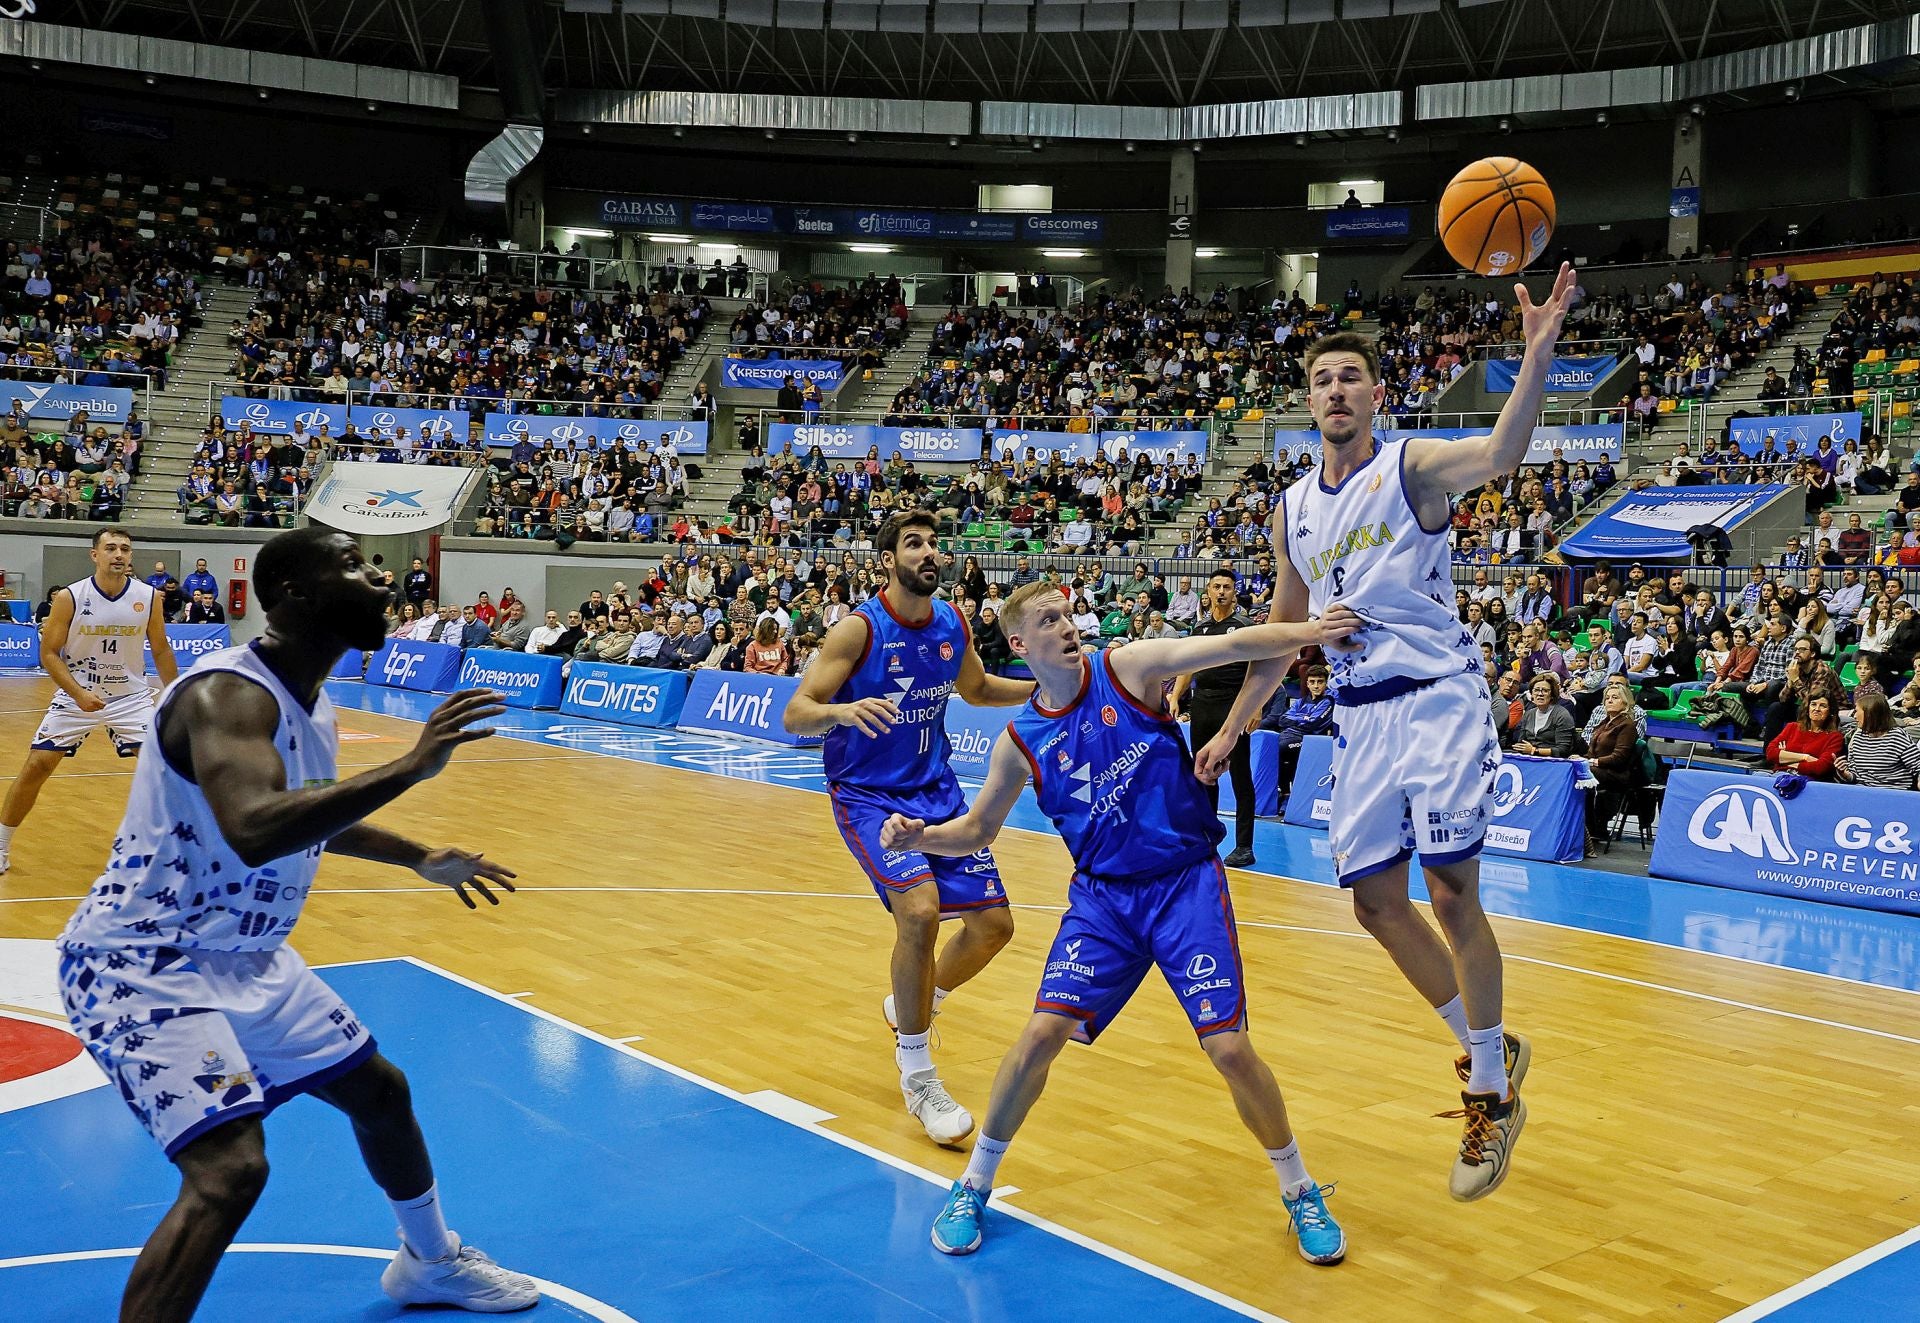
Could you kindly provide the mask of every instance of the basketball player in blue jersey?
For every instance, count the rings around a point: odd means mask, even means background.
[[[1249,1041],[1244,980],[1226,875],[1216,851],[1225,829],[1191,766],[1187,745],[1165,705],[1163,686],[1177,675],[1282,655],[1319,643],[1335,651],[1363,622],[1342,607],[1306,624],[1269,623],[1209,637],[1141,641],[1094,654],[1084,651],[1061,589],[1040,581],[1015,590],[1000,617],[1010,645],[1031,667],[1039,688],[995,744],[986,782],[966,815],[938,826],[898,813],[884,825],[884,847],[962,858],[992,842],[1030,778],[1039,805],[1060,831],[1075,862],[1068,907],[1048,957],[1031,1019],[999,1068],[985,1120],[966,1169],[931,1231],[934,1246],[946,1254],[969,1254],[981,1244],[983,1214],[1001,1158],[1044,1087],[1051,1064],[1070,1037],[1089,1044],[1117,1016],[1150,968],[1157,966],[1182,1004],[1205,1051],[1227,1082],[1239,1113],[1272,1160],[1301,1256],[1321,1265],[1342,1260],[1347,1242],[1299,1154],[1279,1086]]]
[[[934,596],[940,582],[937,521],[923,509],[890,516],[876,539],[888,584],[831,630],[783,715],[785,729],[799,735],[825,735],[825,771],[837,826],[895,921],[890,994],[883,1001],[883,1015],[896,1034],[896,1063],[906,1107],[937,1144],[956,1145],[973,1130],[973,1118],[949,1094],[934,1067],[930,1044],[931,1021],[946,996],[982,970],[1012,936],[1012,920],[996,865],[988,849],[957,861],[881,846],[880,828],[895,811],[940,823],[967,810],[951,765],[944,713],[952,693],[980,706],[1012,706],[1026,701],[1034,686],[987,674],[973,646],[968,625],[956,608]],[[941,920],[958,917],[962,928],[935,956]]]
[[[392,593],[348,536],[314,526],[277,536],[259,548],[252,582],[268,621],[263,639],[203,658],[159,705],[106,870],[58,940],[63,999],[75,1032],[182,1175],[180,1190],[133,1265],[120,1310],[121,1323],[171,1323],[189,1318],[267,1180],[264,1115],[292,1095],[309,1092],[347,1114],[368,1170],[392,1202],[403,1243],[380,1279],[385,1294],[403,1304],[441,1304],[487,1313],[530,1308],[540,1298],[531,1278],[502,1269],[447,1228],[404,1075],[377,1051],[372,1036],[285,941],[310,893],[322,851],[405,866],[475,906],[469,886],[496,905],[489,883],[512,891],[511,872],[473,852],[424,846],[366,821],[367,815],[444,769],[457,747],[493,733],[479,724],[504,711],[499,695],[481,689],[456,694],[432,714],[413,749],[394,762],[337,784],[337,734],[324,682],[345,650],[378,647]]]
[[[34,807],[42,787],[63,760],[74,756],[93,731],[104,728],[121,758],[136,756],[148,732],[154,708],[154,694],[145,677],[143,644],[150,648],[163,689],[177,677],[177,663],[166,637],[162,598],[152,585],[132,579],[133,541],[126,529],[111,527],[96,530],[89,553],[93,574],[51,594],[49,613],[40,630],[39,649],[42,667],[59,687],[31,743],[27,759],[0,806],[0,874],[9,871],[12,836]]]
[[[1366,337],[1341,332],[1317,340],[1305,357],[1311,409],[1324,441],[1323,457],[1303,479],[1285,490],[1270,529],[1281,572],[1275,593],[1283,617],[1348,607],[1368,623],[1356,650],[1331,659],[1340,733],[1334,753],[1330,841],[1339,884],[1352,890],[1357,917],[1454,1032],[1466,1054],[1455,1063],[1464,1091],[1464,1133],[1449,1185],[1454,1199],[1482,1198],[1503,1182],[1527,1112],[1518,1090],[1531,1058],[1527,1039],[1504,1031],[1502,956],[1478,896],[1479,860],[1501,754],[1491,720],[1481,654],[1455,614],[1448,542],[1450,493],[1470,491],[1519,467],[1526,456],[1574,276],[1563,264],[1548,299],[1536,305],[1524,285],[1516,287],[1526,349],[1512,393],[1488,437],[1376,440],[1372,420],[1385,399],[1374,345]],[[1200,775],[1217,777],[1241,733],[1280,685],[1290,657],[1253,665],[1220,733],[1196,757]],[[1409,902],[1409,859],[1417,848],[1442,939]]]

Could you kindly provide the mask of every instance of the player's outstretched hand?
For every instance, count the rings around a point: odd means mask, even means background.
[[[415,746],[404,758],[415,778],[423,780],[434,776],[444,769],[456,749],[461,745],[489,737],[495,732],[485,725],[474,729],[474,723],[487,721],[504,713],[506,709],[502,695],[488,688],[458,691],[436,708],[428,720]]]
[[[497,906],[500,900],[488,890],[487,883],[494,883],[510,893],[516,890],[511,880],[518,874],[485,858],[481,854],[444,846],[430,851],[416,868],[416,872],[428,881],[451,888],[469,910],[477,909],[476,903],[468,893],[468,886],[476,891],[491,905]]]
[[[918,846],[926,827],[926,821],[896,813],[889,816],[882,825],[880,837],[883,848],[891,850],[911,850]]]
[[[1321,636],[1316,640],[1322,647],[1340,651],[1354,651],[1364,646],[1355,636],[1368,627],[1368,622],[1345,604],[1335,604],[1314,622]]]
[[[1206,784],[1214,784],[1227,768],[1240,738],[1240,733],[1230,727],[1223,727],[1219,733],[1195,754],[1194,768],[1197,779]]]
[[[899,709],[891,700],[879,697],[868,697],[839,705],[837,712],[837,724],[856,728],[869,737],[877,737],[885,733],[898,723],[901,717]]]
[[[1569,310],[1568,301],[1575,282],[1572,263],[1562,262],[1552,290],[1544,302],[1535,304],[1524,284],[1516,284],[1516,300],[1521,312],[1523,338],[1530,347],[1541,344],[1550,349],[1557,338]]]

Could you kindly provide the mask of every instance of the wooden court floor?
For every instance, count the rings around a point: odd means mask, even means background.
[[[1913,995],[1540,924],[1494,921],[1508,956],[1508,1022],[1534,1038],[1529,1119],[1510,1180],[1488,1201],[1458,1206],[1445,1190],[1459,1123],[1430,1117],[1458,1104],[1451,1043],[1331,888],[1238,872],[1233,877],[1257,1043],[1279,1074],[1314,1175],[1339,1184],[1333,1205],[1350,1233],[1351,1258],[1336,1270],[1312,1269],[1293,1254],[1271,1173],[1172,1002],[1153,978],[1096,1048],[1070,1047],[1001,1172],[1016,1205],[1291,1320],[1717,1320],[1919,1222],[1920,1031]],[[522,893],[479,915],[403,873],[330,857],[294,942],[314,964],[413,954],[612,1037],[642,1036],[644,1051],[740,1091],[776,1090],[834,1115],[827,1127],[943,1174],[958,1175],[965,1157],[930,1146],[900,1106],[888,1036],[879,1017],[891,927],[843,848],[820,795],[505,739],[483,743],[378,819],[429,841],[483,848],[522,873]],[[1011,831],[997,850],[1016,912],[1016,938],[992,967],[947,1002],[937,1057],[955,1095],[979,1114],[997,1061],[1023,1022],[1065,892],[1066,854],[1056,838]],[[56,775],[14,845],[13,871],[0,882],[0,937],[53,937],[101,865],[126,797],[130,768],[92,745]],[[391,758],[418,729],[405,721],[343,710],[343,771]],[[14,683],[1,690],[0,750],[23,751],[48,688]]]

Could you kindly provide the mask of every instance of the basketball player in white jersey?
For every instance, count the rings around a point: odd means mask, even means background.
[[[1367,337],[1343,332],[1320,338],[1305,355],[1311,409],[1323,440],[1323,457],[1305,477],[1284,492],[1270,529],[1279,569],[1277,617],[1294,621],[1345,604],[1369,623],[1357,651],[1331,656],[1340,735],[1334,754],[1330,838],[1339,884],[1352,890],[1357,917],[1454,1032],[1466,1055],[1455,1064],[1462,1081],[1465,1130],[1449,1187],[1464,1202],[1490,1193],[1503,1181],[1527,1111],[1517,1090],[1531,1058],[1528,1041],[1503,1029],[1503,959],[1478,897],[1478,861],[1501,755],[1491,720],[1481,653],[1454,613],[1449,547],[1450,493],[1468,491],[1518,468],[1525,458],[1574,278],[1563,264],[1547,301],[1535,305],[1524,285],[1516,287],[1526,349],[1513,390],[1489,436],[1456,440],[1375,438],[1372,419],[1385,400],[1375,348]],[[1218,777],[1239,737],[1279,687],[1291,658],[1254,664],[1220,734],[1195,757],[1200,774]],[[1417,847],[1441,938],[1409,902],[1409,860]]]
[[[285,942],[311,890],[323,851],[408,867],[476,907],[467,887],[496,904],[489,882],[512,891],[511,872],[473,852],[422,845],[365,821],[368,815],[443,769],[459,746],[493,733],[476,725],[504,711],[499,695],[481,689],[457,693],[433,713],[413,749],[392,763],[337,784],[337,734],[324,682],[345,650],[378,647],[392,594],[347,535],[314,526],[279,535],[260,548],[252,578],[268,627],[256,643],[207,656],[160,702],[107,868],[58,940],[63,999],[75,1032],[182,1175],[180,1191],[133,1265],[121,1305],[121,1323],[170,1323],[191,1318],[220,1259],[262,1191],[268,1173],[262,1119],[284,1099],[307,1091],[348,1115],[367,1168],[392,1202],[402,1244],[380,1279],[386,1294],[404,1304],[444,1304],[487,1313],[529,1308],[540,1298],[531,1279],[500,1268],[449,1230],[405,1081],[350,1010]]]
[[[50,611],[40,630],[40,663],[59,688],[33,740],[25,763],[0,806],[0,874],[9,870],[11,838],[35,805],[41,788],[64,758],[73,756],[93,731],[104,727],[121,757],[136,756],[147,733],[155,701],[145,675],[143,643],[150,644],[163,688],[177,676],[177,664],[166,637],[161,597],[150,584],[132,578],[133,542],[127,530],[110,526],[95,532],[90,553],[94,574],[52,594]]]

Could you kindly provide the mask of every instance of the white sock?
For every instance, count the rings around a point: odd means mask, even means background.
[[[0,851],[4,851],[10,848],[10,843],[16,827],[0,824]]]
[[[950,991],[936,986],[933,993],[932,1006],[933,1013],[937,1013],[943,1001],[950,995]]]
[[[1484,1029],[1469,1029],[1467,1045],[1470,1057],[1470,1075],[1467,1085],[1467,1093],[1491,1093],[1504,1098],[1508,1090],[1504,1053],[1504,1027],[1502,1022]]]
[[[929,1043],[930,1031],[917,1034],[897,1034],[896,1061],[903,1077],[922,1071],[932,1071],[933,1065]]]
[[[991,1191],[998,1168],[1011,1142],[989,1138],[983,1130],[977,1137],[961,1182],[974,1191],[982,1193]]]
[[[426,1192],[414,1199],[405,1201],[394,1200],[390,1202],[399,1224],[403,1240],[416,1257],[430,1262],[447,1258],[448,1231],[435,1182]]]
[[[1287,1198],[1294,1198],[1313,1184],[1300,1153],[1297,1138],[1284,1148],[1265,1150],[1274,1167],[1283,1193]]]
[[[1463,999],[1459,993],[1445,1005],[1436,1008],[1436,1013],[1440,1016],[1457,1039],[1462,1050],[1469,1051],[1469,1033]]]

